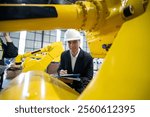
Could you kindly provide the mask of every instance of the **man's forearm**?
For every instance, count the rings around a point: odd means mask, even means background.
[[[6,42],[12,42],[12,41],[8,33],[4,33],[4,35]]]

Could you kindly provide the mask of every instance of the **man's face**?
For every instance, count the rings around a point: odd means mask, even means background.
[[[80,47],[80,41],[78,40],[74,40],[72,41],[68,41],[68,45],[70,50],[74,53],[76,53],[77,52],[79,47]]]

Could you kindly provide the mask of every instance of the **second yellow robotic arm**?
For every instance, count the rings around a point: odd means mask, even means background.
[[[21,64],[23,61],[23,72],[31,71],[32,70],[36,70],[45,71],[47,67],[54,59],[59,58],[64,49],[63,50],[63,46],[61,42],[57,42],[50,44],[47,46],[43,48],[42,48],[39,50],[31,52],[26,52],[26,53],[22,55],[18,55],[15,60],[16,65],[17,64]]]

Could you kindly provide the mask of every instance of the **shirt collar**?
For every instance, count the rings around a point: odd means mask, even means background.
[[[70,53],[71,57],[77,58],[80,52],[80,48],[78,48],[78,52],[75,57],[71,54],[71,50]]]

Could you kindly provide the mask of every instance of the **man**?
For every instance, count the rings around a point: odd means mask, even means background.
[[[5,45],[0,37],[0,78],[1,76],[0,81],[0,91],[2,89],[3,77],[4,71],[6,67],[4,65],[4,58],[13,58],[17,56],[18,54],[18,50],[14,45],[11,39],[12,38],[10,38],[8,33],[4,33],[5,41],[6,39],[6,43]]]
[[[63,74],[80,74],[80,77],[81,81],[73,81],[73,83],[68,85],[70,86],[78,92],[81,93],[90,81],[92,79],[93,75],[93,59],[90,54],[89,54],[81,49],[80,46],[80,41],[81,39],[80,32],[77,32],[79,31],[72,29],[70,29],[66,31],[64,36],[66,41],[68,42],[69,50],[65,51],[61,54],[61,58],[60,65],[58,69],[58,74],[62,75]]]

